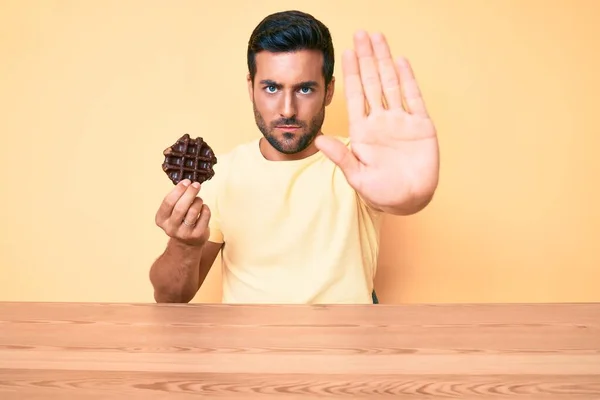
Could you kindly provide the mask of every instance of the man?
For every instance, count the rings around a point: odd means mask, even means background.
[[[321,130],[325,113],[334,93],[334,50],[328,28],[310,15],[295,10],[268,15],[254,30],[248,44],[248,91],[261,137],[219,156],[213,179],[200,185],[181,182],[165,198],[156,215],[156,222],[170,238],[166,249],[151,267],[150,274],[156,302],[189,302],[197,292],[218,254],[222,251],[223,273],[223,303],[371,303],[378,255],[380,221],[383,214],[408,215],[422,210],[431,200],[438,183],[439,158],[436,131],[428,115],[409,64],[405,59],[392,59],[384,35],[358,32],[354,36],[354,49],[343,53],[343,71],[350,128],[349,137],[324,136]]]

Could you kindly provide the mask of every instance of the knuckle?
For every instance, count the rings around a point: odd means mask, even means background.
[[[180,214],[184,213],[190,208],[183,203],[183,202],[178,202],[174,207],[174,212]]]
[[[197,214],[201,212],[203,209],[203,203],[201,199],[196,199],[190,208],[190,211],[192,211]]]
[[[172,197],[168,196],[170,197],[166,197],[163,201],[163,206],[170,207],[174,206],[175,205],[175,201]]]
[[[164,197],[163,202],[163,206],[168,207],[173,207],[181,196],[182,192],[182,191],[177,188],[172,191],[166,196]]]

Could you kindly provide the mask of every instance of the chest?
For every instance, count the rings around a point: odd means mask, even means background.
[[[336,166],[310,165],[299,169],[277,169],[262,171],[260,174],[242,171],[231,175],[220,202],[221,227],[227,240],[236,240],[241,237],[264,236],[281,234],[292,235],[306,235],[313,231],[329,226],[354,214],[356,210],[356,194],[348,184],[343,174]]]

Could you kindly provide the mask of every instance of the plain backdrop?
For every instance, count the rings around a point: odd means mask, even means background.
[[[275,11],[297,8],[315,15],[331,28],[336,50],[337,93],[326,115],[325,134],[347,135],[347,125],[340,54],[351,45],[355,29],[378,30],[386,34],[394,54],[409,57],[440,135],[441,173],[439,189],[431,205],[418,215],[385,219],[376,285],[382,303],[449,302],[537,302],[600,301],[600,159],[595,158],[600,148],[599,96],[600,90],[600,1],[476,0],[266,1],[38,0],[0,0],[0,222],[0,300],[142,302],[153,301],[148,275],[149,266],[164,249],[167,237],[154,223],[154,213],[172,185],[161,169],[162,151],[184,133],[203,137],[220,153],[259,136],[246,90],[246,45],[252,29],[264,16]],[[194,302],[220,302],[220,262],[219,258]],[[268,245],[267,238],[256,237],[256,246]]]

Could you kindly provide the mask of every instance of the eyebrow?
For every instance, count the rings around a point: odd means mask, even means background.
[[[317,87],[319,86],[317,82],[315,81],[304,81],[294,85],[297,87],[308,87],[312,88]],[[279,88],[283,87],[283,85],[272,80],[268,79],[265,79],[260,81],[261,84],[271,86],[275,86],[275,87]]]

